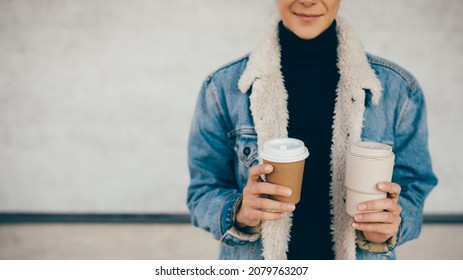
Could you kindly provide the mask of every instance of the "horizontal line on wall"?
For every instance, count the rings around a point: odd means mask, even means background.
[[[190,223],[190,216],[187,214],[115,214],[113,213],[109,214],[89,213],[82,214],[42,213],[0,213],[0,223],[150,223],[173,224],[181,224]]]
[[[79,213],[68,214],[60,213],[0,213],[0,224],[23,223],[142,223],[165,224],[186,224],[190,223],[190,216],[187,214],[118,214],[110,213],[106,214],[92,213],[79,214]],[[463,214],[429,214],[424,216],[423,222],[427,224],[463,224]]]
[[[427,224],[463,224],[463,214],[431,214],[427,215],[424,215],[423,222]]]

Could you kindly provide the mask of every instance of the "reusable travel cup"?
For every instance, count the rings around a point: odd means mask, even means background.
[[[395,156],[392,151],[392,147],[385,144],[374,142],[358,142],[353,144],[347,154],[345,174],[346,200],[346,210],[349,215],[353,216],[359,212],[358,205],[363,202],[387,197],[387,193],[377,190],[377,183],[382,182],[391,182]]]

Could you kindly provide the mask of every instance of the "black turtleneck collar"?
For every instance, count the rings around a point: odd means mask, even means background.
[[[302,64],[306,64],[310,65],[323,63],[324,64],[337,61],[337,48],[338,42],[336,30],[336,21],[333,22],[330,27],[317,37],[312,39],[301,39],[291,31],[285,27],[280,20],[279,27],[279,37],[281,48],[281,52],[282,60],[287,63]]]
[[[296,138],[302,140],[312,153],[305,164],[301,200],[293,214],[291,234],[291,240],[289,244],[288,259],[334,259],[333,245],[331,231],[330,194],[331,171],[330,161],[332,134],[333,115],[335,104],[336,90],[340,75],[337,66],[337,35],[335,22],[326,30],[316,38],[309,40],[301,39],[287,29],[279,22],[279,35],[281,47],[281,71],[288,96],[287,106],[289,115],[288,124],[288,137]],[[311,217],[308,224],[307,217]],[[317,200],[312,199],[317,196]]]

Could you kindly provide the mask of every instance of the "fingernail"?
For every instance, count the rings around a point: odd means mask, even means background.
[[[284,192],[284,195],[289,196],[292,194],[292,189],[288,188],[285,188],[283,192]]]
[[[354,218],[355,220],[359,221],[363,219],[363,215],[357,214],[359,215],[355,215]]]
[[[362,204],[364,203],[360,204],[359,203],[358,208],[360,210],[365,210],[367,208],[366,204]]]
[[[265,171],[272,171],[272,166],[270,165],[265,165],[264,168]]]
[[[287,210],[292,211],[296,210],[295,209],[295,205],[293,204],[287,204],[286,206]]]
[[[353,222],[352,227],[356,228],[360,226],[359,225],[358,223],[354,223]]]
[[[387,189],[386,188],[385,184],[383,183],[379,183],[378,185],[378,189],[383,190]]]

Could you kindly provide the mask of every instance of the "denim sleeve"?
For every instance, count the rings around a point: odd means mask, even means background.
[[[230,245],[238,245],[248,241],[252,241],[253,237],[237,231],[234,226],[235,215],[241,198],[241,192],[238,188],[235,176],[234,165],[234,150],[227,136],[228,127],[224,113],[223,106],[221,106],[216,87],[210,79],[203,84],[197,102],[191,126],[188,147],[188,161],[190,176],[190,184],[188,189],[187,204],[190,211],[193,225],[209,231],[215,238]]]
[[[428,134],[425,99],[421,89],[418,85],[407,97],[400,111],[396,126],[394,152],[396,156],[393,178],[393,182],[398,183],[401,187],[401,193],[399,199],[399,203],[402,208],[401,219],[402,219],[397,238],[397,245],[400,245],[419,236],[422,225],[424,200],[437,183],[437,179],[432,169],[431,159],[428,146]]]

